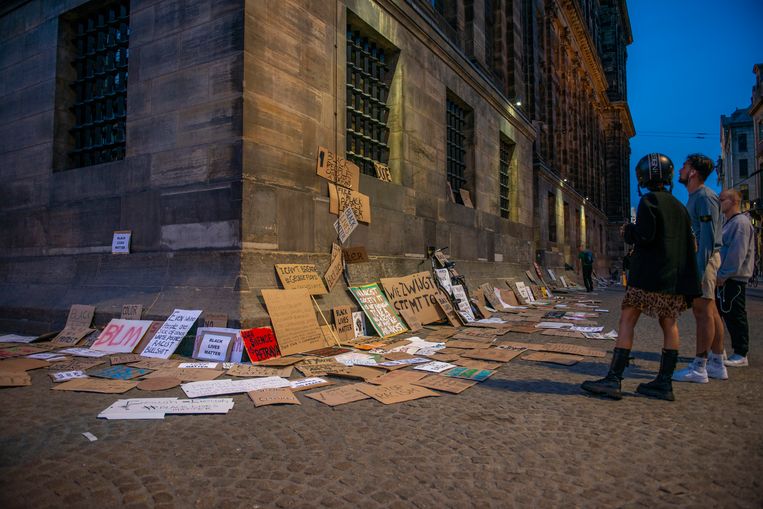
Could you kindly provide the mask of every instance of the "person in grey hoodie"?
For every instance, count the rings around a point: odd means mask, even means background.
[[[720,194],[720,207],[725,219],[723,226],[723,244],[720,250],[721,264],[717,274],[716,283],[717,287],[716,304],[730,334],[734,353],[724,361],[726,366],[741,367],[748,365],[749,331],[746,310],[746,284],[753,272],[754,258],[754,229],[748,217],[740,211],[741,194],[735,189],[727,189]]]

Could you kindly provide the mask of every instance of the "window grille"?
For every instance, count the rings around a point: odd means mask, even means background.
[[[74,125],[70,130],[74,140],[73,149],[69,153],[70,167],[81,167],[123,159],[125,155],[125,132],[129,47],[129,1],[121,0],[95,10],[87,11],[73,21],[74,43],[75,56],[72,64],[76,71],[76,78],[71,86],[75,94],[75,100],[71,109],[75,118]]]
[[[510,202],[509,198],[510,186],[510,166],[513,149],[513,145],[501,138],[500,145],[499,168],[500,214],[502,218],[510,218]]]
[[[389,111],[387,101],[391,79],[390,57],[389,53],[348,24],[347,28],[346,117],[346,158],[356,163],[364,174],[376,176],[374,162],[387,164],[389,159],[389,148],[387,144],[389,133],[387,122]]]
[[[466,122],[466,111],[452,100],[448,99],[446,101],[447,144],[446,167],[446,175],[457,202],[461,203],[459,191],[466,182],[466,131],[467,127]]]

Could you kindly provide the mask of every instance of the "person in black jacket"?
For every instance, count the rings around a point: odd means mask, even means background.
[[[621,400],[621,382],[624,369],[628,363],[636,323],[642,313],[658,318],[664,337],[664,342],[659,373],[654,381],[640,384],[637,393],[670,401],[674,400],[671,379],[677,362],[679,343],[677,316],[689,307],[693,298],[701,294],[695,255],[695,243],[687,210],[672,194],[673,164],[667,156],[660,154],[649,154],[640,160],[636,167],[639,188],[644,187],[651,191],[640,199],[635,224],[628,224],[621,228],[625,242],[634,245],[627,288],[621,307],[618,338],[608,374],[604,379],[583,382],[582,388],[588,392]]]

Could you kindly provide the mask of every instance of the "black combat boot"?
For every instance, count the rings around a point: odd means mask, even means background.
[[[630,349],[619,348],[615,348],[614,351],[608,374],[604,379],[586,381],[580,386],[585,390],[591,393],[608,397],[618,400],[622,399],[621,387],[621,383],[623,372],[629,361]]]
[[[637,388],[637,392],[644,395],[669,401],[675,400],[672,388],[672,376],[677,362],[678,354],[678,350],[667,350],[663,349],[662,354],[659,372],[655,380],[647,383],[640,384]]]

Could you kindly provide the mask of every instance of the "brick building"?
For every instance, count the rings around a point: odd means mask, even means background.
[[[71,303],[97,303],[100,322],[126,303],[142,303],[149,317],[164,317],[177,307],[227,312],[234,323],[254,324],[266,319],[258,289],[277,286],[273,263],[306,262],[325,270],[334,233],[326,181],[315,175],[316,150],[321,145],[361,166],[360,192],[371,198],[372,222],[357,229],[348,244],[366,246],[372,262],[350,266],[350,279],[358,283],[425,269],[425,246],[444,246],[474,283],[522,272],[536,258],[552,268],[573,261],[579,244],[592,246],[603,270],[623,247],[613,232],[629,214],[629,139],[634,133],[627,102],[624,60],[631,37],[625,0],[352,0],[326,1],[12,0],[0,6],[0,266],[0,327],[45,331],[60,323]],[[131,254],[111,255],[113,231],[132,231]],[[322,299],[321,307],[349,300],[341,286]],[[374,175],[374,161],[389,165],[392,182],[381,181]]]

